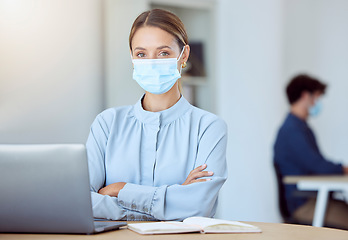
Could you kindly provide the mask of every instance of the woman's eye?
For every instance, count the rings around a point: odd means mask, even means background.
[[[170,54],[167,52],[162,52],[158,55],[163,56],[168,56]]]
[[[145,56],[145,54],[140,52],[139,54],[138,52],[136,56],[140,58],[146,57]]]

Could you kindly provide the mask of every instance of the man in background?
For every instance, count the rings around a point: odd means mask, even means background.
[[[279,130],[274,147],[274,161],[277,166],[282,176],[291,175],[348,174],[348,168],[325,159],[321,153],[318,146],[313,132],[307,123],[308,118],[319,114],[321,110],[321,97],[325,92],[327,85],[316,79],[306,75],[298,75],[291,80],[286,89],[287,96],[290,106],[290,111]],[[298,222],[310,224],[313,219],[315,204],[315,198],[295,197],[296,185],[285,185],[285,196],[287,209],[293,218]],[[330,198],[328,204],[325,221],[326,226],[348,229],[348,205],[343,201],[334,200]]]

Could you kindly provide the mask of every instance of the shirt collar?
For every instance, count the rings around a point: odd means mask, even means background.
[[[186,113],[192,106],[182,95],[178,102],[171,107],[165,110],[158,112],[152,112],[144,110],[142,106],[142,100],[145,95],[143,95],[134,106],[135,117],[142,122],[147,124],[166,125],[176,120]]]

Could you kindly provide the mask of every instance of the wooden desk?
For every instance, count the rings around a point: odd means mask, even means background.
[[[38,240],[42,239],[53,240],[91,240],[96,239],[101,240],[141,240],[145,239],[150,240],[154,239],[161,240],[167,240],[178,239],[183,240],[187,239],[198,240],[210,240],[208,239],[221,240],[229,239],[238,240],[308,240],[312,239],[319,240],[348,240],[348,231],[325,228],[320,228],[309,226],[274,223],[266,223],[246,222],[255,225],[261,228],[263,232],[261,233],[228,234],[203,234],[197,233],[179,234],[157,235],[141,235],[127,229],[124,229],[108,232],[92,235],[75,235],[53,234],[0,234],[0,240]]]
[[[283,182],[286,184],[296,184],[299,190],[310,191],[318,191],[316,203],[314,216],[312,225],[318,227],[323,226],[324,222],[329,192],[332,191],[348,191],[348,175],[328,175],[326,176],[288,176],[284,177]]]

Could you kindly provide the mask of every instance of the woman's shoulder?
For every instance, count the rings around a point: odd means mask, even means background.
[[[227,125],[225,121],[220,117],[215,114],[212,113],[194,106],[192,106],[192,117],[193,117],[195,121],[199,123],[201,127],[205,128],[210,127],[208,128],[213,128],[217,130],[222,130],[227,131]]]
[[[133,111],[133,105],[128,105],[130,106],[124,106],[114,107],[106,109],[97,115],[96,119],[100,121],[101,120],[108,123],[115,121],[117,119],[121,119],[129,116]]]

